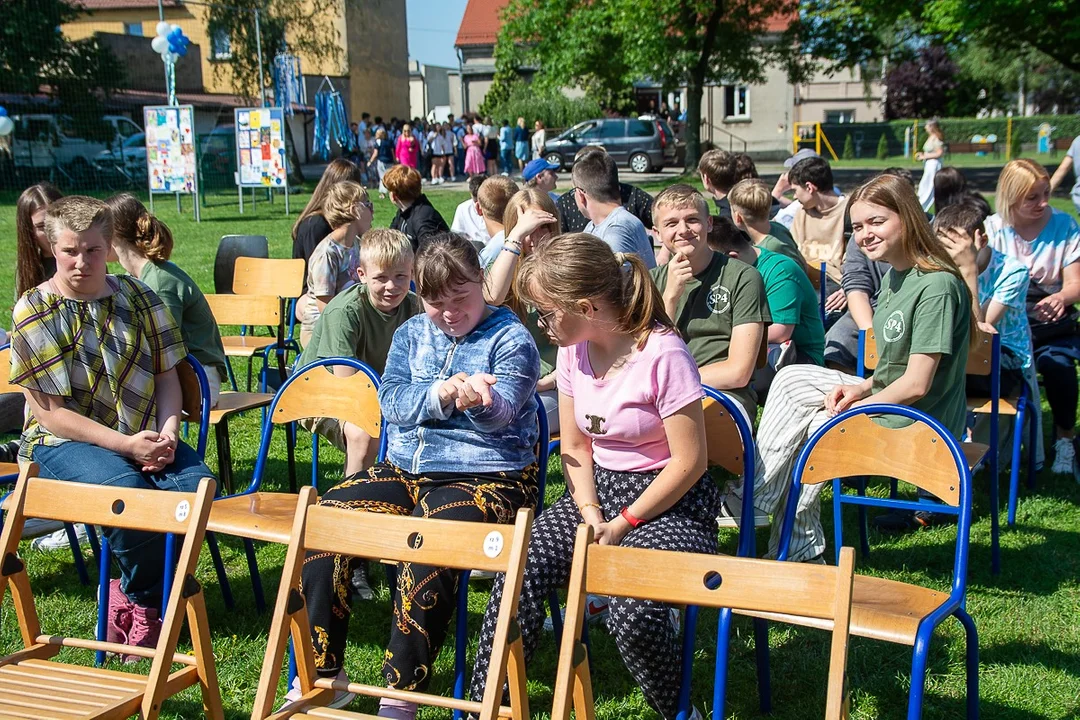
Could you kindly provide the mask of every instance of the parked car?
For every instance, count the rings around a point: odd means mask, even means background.
[[[119,147],[128,138],[143,131],[137,124],[125,116],[109,115],[103,116],[102,120],[112,126],[115,134],[110,143],[83,138],[71,118],[65,115],[41,114],[21,114],[11,116],[14,123],[13,157],[16,167],[33,168],[50,168],[56,166],[67,169],[89,169],[95,159],[112,147]]]
[[[590,145],[601,145],[617,164],[626,166],[635,173],[642,173],[675,164],[677,155],[675,137],[669,124],[662,119],[651,116],[642,116],[638,118],[605,118],[585,121],[574,126],[552,139],[546,141],[543,154],[548,163],[556,163],[565,169],[572,165],[575,154],[583,147]]]
[[[129,177],[146,179],[147,170],[147,156],[144,133],[140,132],[126,138],[121,144],[118,153],[111,150],[104,150],[94,158],[93,163],[96,168],[103,171],[119,168]]]

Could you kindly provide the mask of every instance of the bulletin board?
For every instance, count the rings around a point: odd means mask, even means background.
[[[179,106],[157,106],[144,108],[144,122],[147,166],[149,189],[151,193],[172,193],[195,194],[198,188],[196,153],[194,142],[194,113],[192,105]]]
[[[235,124],[237,155],[237,183],[240,188],[257,187],[287,190],[288,173],[283,112],[281,108],[260,107],[235,109]]]

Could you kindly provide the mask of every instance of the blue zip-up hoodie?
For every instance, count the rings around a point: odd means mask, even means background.
[[[537,461],[533,449],[538,437],[534,394],[540,371],[539,355],[531,335],[514,314],[506,308],[498,308],[467,335],[457,339],[447,336],[423,313],[411,318],[395,332],[378,394],[382,412],[387,424],[389,461],[413,475],[430,472],[487,473],[520,470]],[[457,373],[490,373],[496,377],[491,407],[479,406],[458,412],[452,404],[444,409],[437,395],[440,384]]]

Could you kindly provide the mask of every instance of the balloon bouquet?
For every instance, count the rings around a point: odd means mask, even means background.
[[[0,106],[0,138],[11,134],[14,129],[14,123],[8,116],[8,112],[4,107]]]
[[[162,21],[157,24],[156,29],[157,35],[151,42],[152,49],[161,56],[165,66],[168,101],[168,105],[176,105],[175,82],[175,64],[178,59],[186,55],[190,40],[178,25]]]

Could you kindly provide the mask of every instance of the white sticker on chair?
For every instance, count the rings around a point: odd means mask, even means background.
[[[190,513],[190,503],[186,500],[182,500],[177,504],[174,515],[177,522],[184,522],[188,517]]]
[[[504,544],[504,540],[500,531],[493,530],[485,538],[483,549],[486,556],[490,558],[496,558],[501,554]]]

